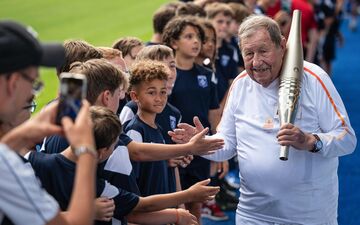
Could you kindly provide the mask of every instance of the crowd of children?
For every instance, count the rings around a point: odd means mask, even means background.
[[[154,33],[150,41],[145,42],[135,37],[125,37],[118,40],[110,47],[95,47],[83,40],[68,40],[63,43],[63,61],[56,64],[57,75],[66,72],[84,74],[87,80],[87,99],[76,123],[64,121],[63,130],[43,131],[31,145],[20,145],[18,153],[32,166],[44,189],[58,202],[59,210],[70,212],[62,220],[74,221],[70,218],[87,206],[74,202],[92,195],[97,197],[85,203],[93,207],[79,215],[80,219],[87,217],[99,224],[201,224],[201,216],[215,220],[228,219],[214,199],[220,188],[231,192],[230,188],[217,180],[223,179],[229,169],[229,162],[214,163],[200,156],[212,152],[223,145],[222,140],[203,138],[207,134],[214,134],[222,115],[231,82],[245,68],[238,44],[237,31],[243,19],[254,13],[274,16],[285,37],[289,30],[291,10],[303,8],[303,44],[307,59],[322,64],[329,72],[335,55],[334,41],[341,36],[338,27],[342,6],[340,1],[318,1],[313,5],[303,0],[281,1],[269,0],[220,1],[198,0],[193,2],[173,2],[163,5],[154,13],[153,20]],[[5,137],[4,141],[11,139],[12,130],[27,120],[36,105],[31,94],[26,103],[12,118],[10,122],[3,118],[4,113],[0,113],[0,137]],[[175,144],[167,133],[175,130],[180,122],[195,125],[200,122],[206,127],[187,143]],[[29,224],[52,224],[56,210],[49,211],[39,212],[40,219],[29,219]],[[25,220],[19,219],[1,207],[0,220],[4,224],[20,224]],[[58,103],[56,99],[32,120],[38,122],[48,117]],[[6,76],[29,65],[16,67],[0,69],[2,78]],[[39,204],[45,201],[47,205],[39,207],[35,204],[28,206],[39,210],[56,205],[54,200],[40,200]],[[87,188],[88,194],[80,194],[85,185],[92,186],[95,182],[96,189]],[[23,134],[35,125],[31,122],[26,122]],[[236,195],[232,194],[227,201],[236,204]],[[24,71],[19,74],[33,83],[35,78],[28,78]],[[95,161],[89,156],[83,157],[81,153],[90,153],[95,156]],[[94,170],[97,164],[96,178],[90,178]],[[85,132],[87,136],[82,139],[76,137]],[[88,171],[83,172],[86,164],[91,164]],[[5,190],[0,188],[0,200]],[[30,65],[43,65],[39,61]],[[34,187],[39,195],[45,195]],[[93,136],[87,130],[93,129]],[[79,146],[84,148],[79,154]],[[39,150],[34,152],[27,152],[33,149]],[[229,208],[224,203],[223,208]]]

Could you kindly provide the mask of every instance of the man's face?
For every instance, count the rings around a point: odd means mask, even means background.
[[[286,44],[284,38],[281,42],[280,46],[277,46],[273,43],[267,30],[263,29],[258,30],[252,35],[242,40],[241,41],[241,48],[242,54],[244,61],[245,68],[250,77],[255,81],[265,87],[267,87],[272,81],[276,79],[279,75],[283,60]]]
[[[1,114],[1,121],[5,123],[14,122],[19,114],[23,111],[24,106],[28,105],[28,103],[32,101],[34,97],[34,91],[33,86],[36,81],[38,77],[38,68],[33,66],[22,70],[14,72],[11,74],[7,81],[7,86],[8,84],[9,91],[7,95],[8,106],[3,106],[7,108],[5,114],[3,111]]]

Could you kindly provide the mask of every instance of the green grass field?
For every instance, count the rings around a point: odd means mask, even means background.
[[[83,39],[96,46],[109,46],[117,39],[126,36],[133,36],[138,37],[145,41],[150,39],[152,32],[152,13],[160,6],[170,0],[105,0],[101,1],[97,0],[21,0],[0,0],[0,19],[14,19],[28,25],[31,25],[39,34],[39,39],[45,41],[63,41],[67,39]],[[54,70],[41,69],[41,77],[45,84],[45,88],[39,95],[36,100],[38,104],[38,109],[56,96],[58,85],[58,81]]]

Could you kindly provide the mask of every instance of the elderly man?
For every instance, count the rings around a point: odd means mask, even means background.
[[[94,138],[92,132],[92,125],[88,111],[89,105],[85,102],[74,124],[69,118],[63,118],[63,128],[54,124],[54,119],[57,107],[53,104],[29,121],[5,134],[0,140],[0,224],[6,217],[5,224],[23,224],[93,224],[95,187],[96,153],[94,149]],[[41,84],[38,80],[39,65],[55,67],[60,66],[64,58],[64,50],[62,45],[45,45],[38,42],[32,30],[12,21],[0,21],[0,124],[10,124],[15,121],[25,106],[31,102],[35,92],[40,90]],[[31,168],[21,160],[15,151],[30,147],[47,135],[58,134],[65,132],[78,158],[77,174],[73,192],[72,200],[67,213],[60,213],[59,207],[56,201],[41,188]]]
[[[281,127],[279,121],[278,106],[279,75],[282,66],[286,43],[276,22],[266,16],[251,16],[241,24],[239,31],[240,48],[243,56],[246,70],[235,79],[230,90],[223,116],[216,137],[224,138],[225,144],[223,149],[205,158],[217,161],[223,161],[237,155],[239,163],[239,175],[241,180],[240,197],[236,217],[236,224],[293,224],[320,225],[337,224],[338,186],[337,168],[339,156],[352,153],[356,145],[356,138],[340,96],[326,73],[316,65],[304,61],[304,73],[298,111],[294,124],[287,124]],[[290,146],[290,155],[288,161],[279,161],[279,154],[280,144]]]

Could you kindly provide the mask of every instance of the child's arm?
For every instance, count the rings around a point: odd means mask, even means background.
[[[188,143],[182,144],[166,144],[144,143],[139,143],[134,141],[130,142],[127,146],[129,151],[130,158],[134,161],[151,161],[166,160],[168,159],[186,155],[202,155],[212,153],[212,151],[219,149],[223,146],[224,143],[222,139],[205,139],[204,136],[208,132],[208,128],[205,128],[199,133],[194,136]]]
[[[164,194],[154,195],[146,197],[141,197],[138,203],[132,212],[149,212],[156,211],[176,206],[184,203],[193,202],[202,202],[212,200],[218,192],[220,190],[219,187],[206,186],[210,183],[210,178],[197,183],[189,188],[189,189],[178,192],[168,194]]]
[[[46,224],[50,225],[71,224],[75,225],[80,224],[92,224],[94,217],[95,179],[97,162],[97,158],[89,152],[93,150],[88,150],[87,152],[78,156],[74,185],[69,206],[67,211],[59,213],[50,221]],[[92,149],[95,144],[93,133],[92,124],[89,111],[89,103],[83,100],[83,105],[74,123],[72,122],[70,118],[63,118],[62,121],[63,128],[71,146],[77,147],[84,146]]]
[[[157,225],[167,224],[172,223],[170,224],[187,225],[198,225],[197,220],[195,216],[190,213],[186,210],[182,209],[166,209],[164,210],[146,213],[144,212],[131,213],[127,216],[128,222],[137,224],[148,225]]]
[[[180,176],[178,167],[177,167],[173,170],[175,170],[175,174],[176,188],[176,192],[182,191]],[[185,209],[185,205],[183,204],[181,204],[177,207]]]

